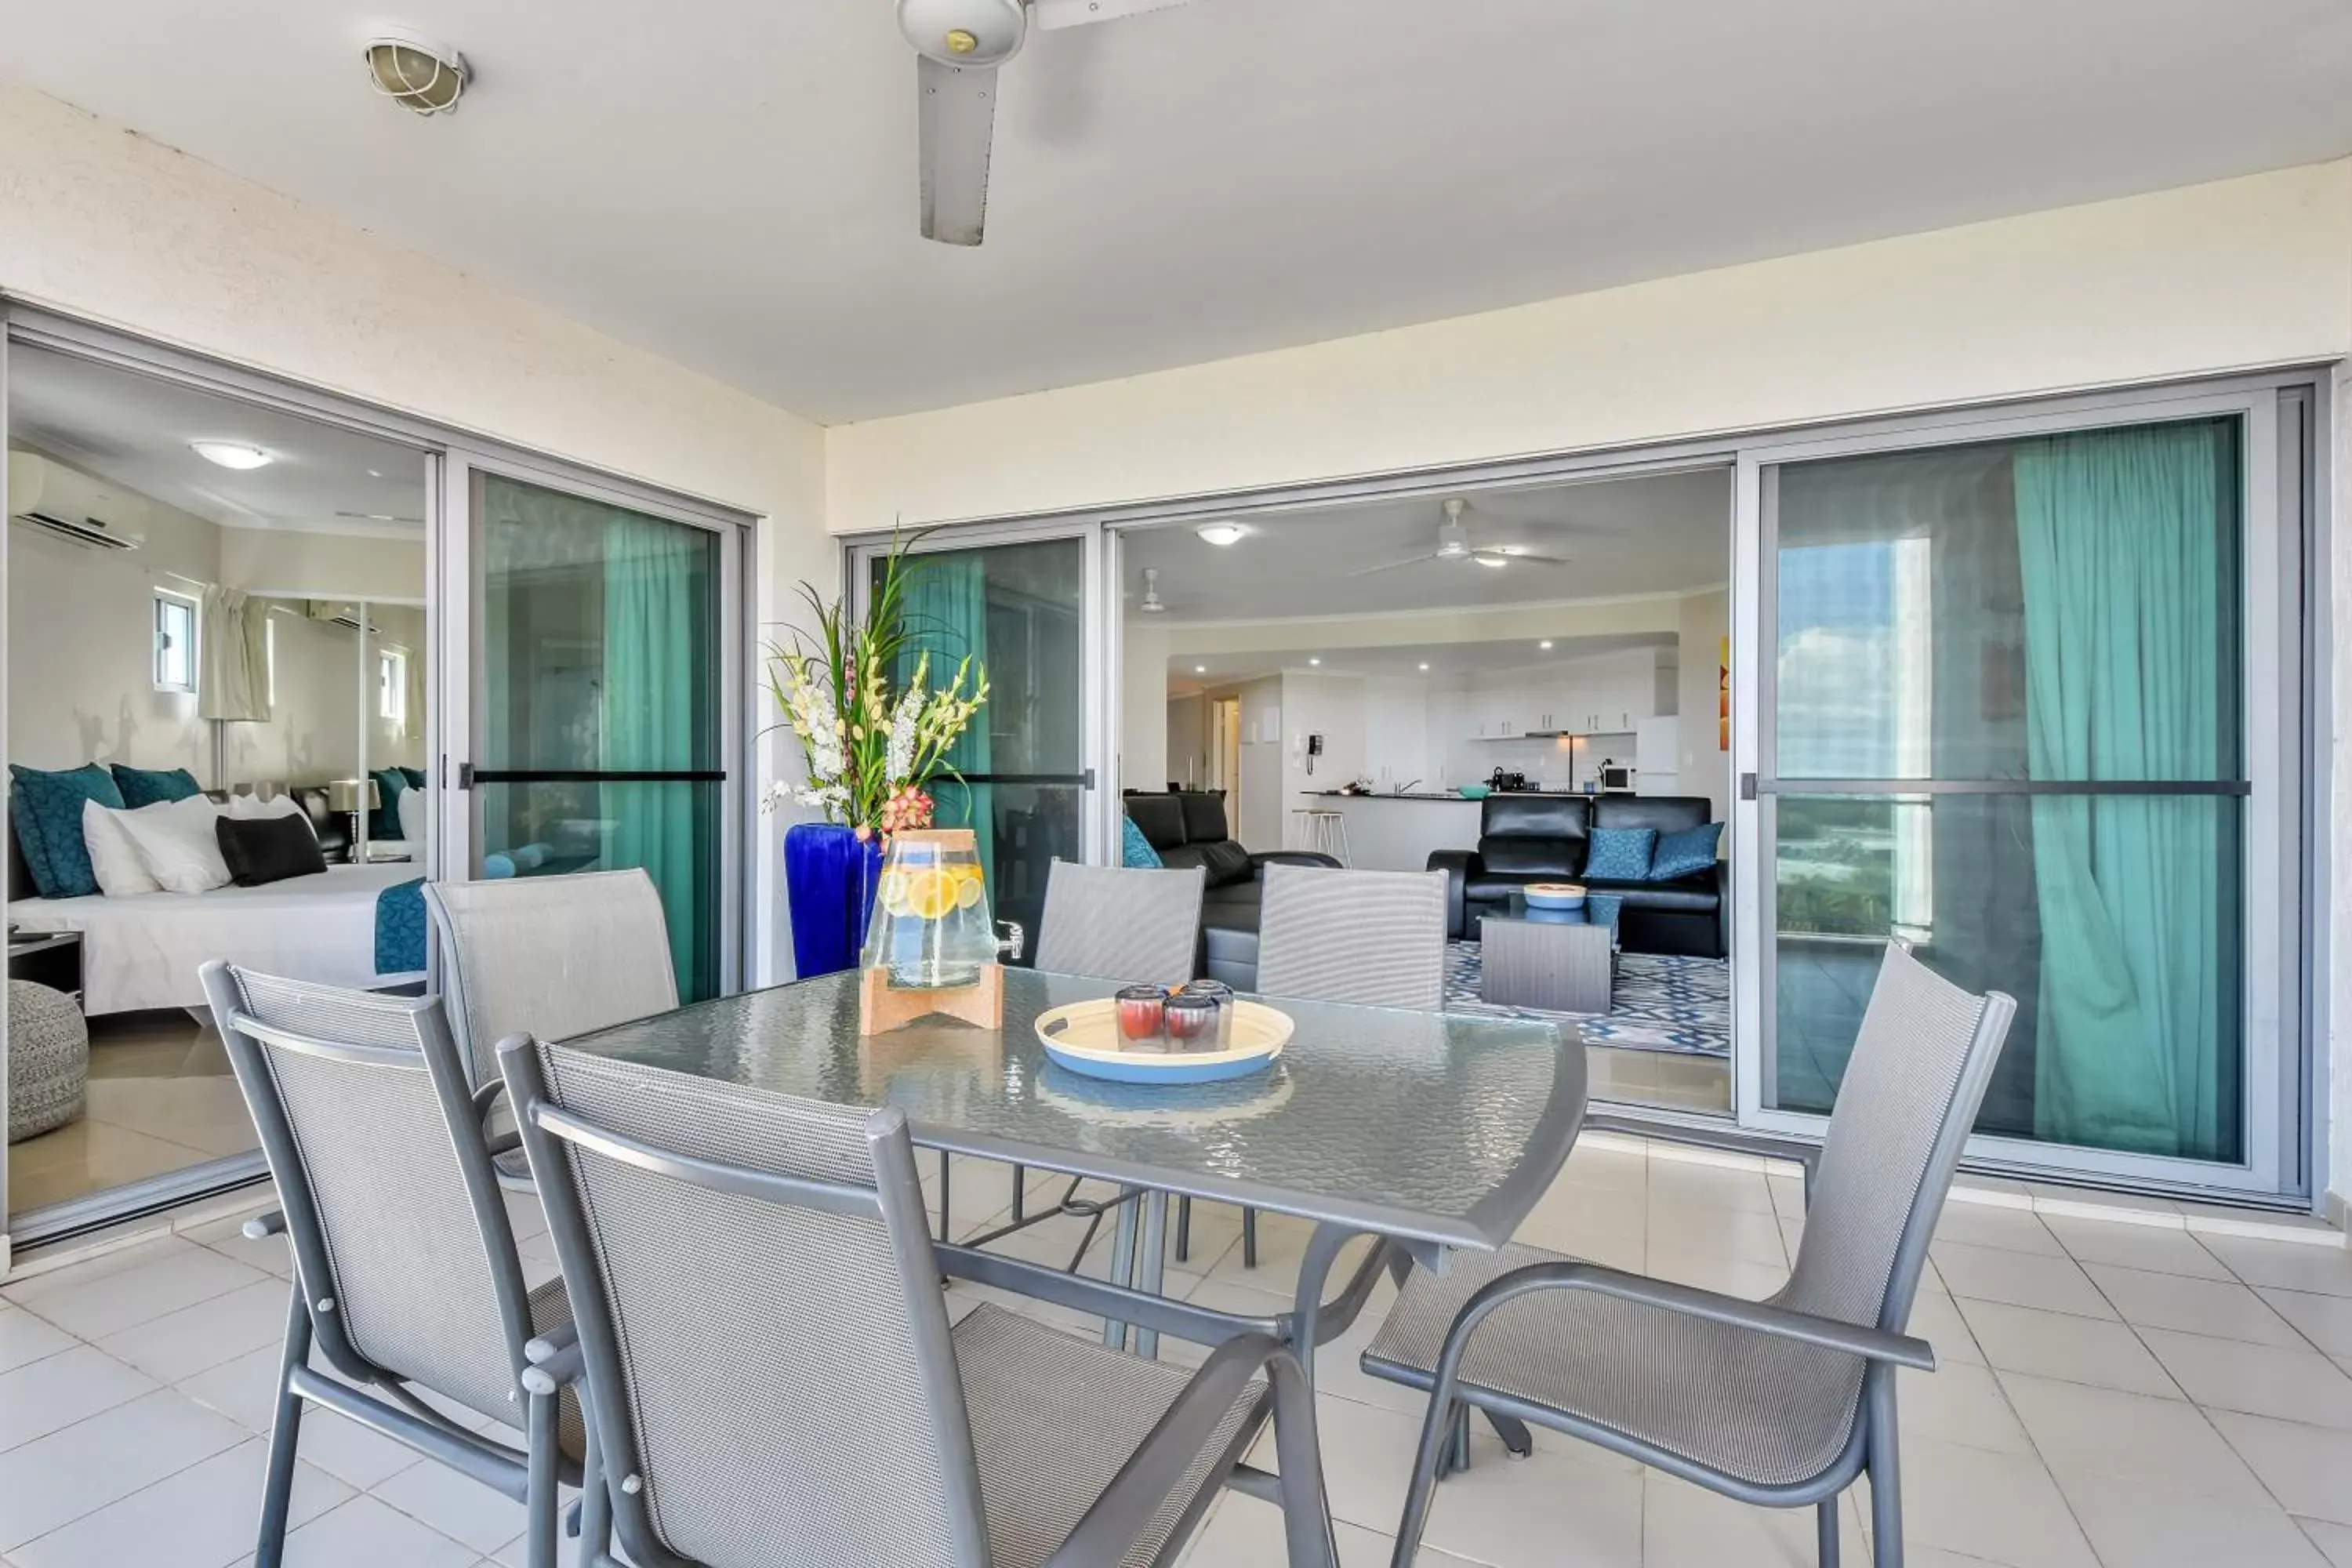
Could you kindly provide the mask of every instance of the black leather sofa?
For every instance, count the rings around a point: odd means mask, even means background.
[[[1720,858],[1710,870],[1667,881],[1625,882],[1588,879],[1583,873],[1591,828],[1653,828],[1662,836],[1699,826],[1712,820],[1712,802],[1706,797],[1620,795],[1572,795],[1497,793],[1484,801],[1477,848],[1432,853],[1427,867],[1447,876],[1449,934],[1457,939],[1475,939],[1476,921],[1484,913],[1501,909],[1514,890],[1531,882],[1566,879],[1622,899],[1619,934],[1625,952],[1723,958],[1728,953],[1728,870]]]
[[[1306,851],[1250,852],[1230,837],[1223,795],[1201,791],[1126,796],[1125,809],[1167,867],[1202,867],[1205,872],[1201,955],[1196,959],[1196,973],[1244,990],[1254,988],[1256,975],[1263,868],[1271,863],[1336,867],[1339,863],[1329,856]]]

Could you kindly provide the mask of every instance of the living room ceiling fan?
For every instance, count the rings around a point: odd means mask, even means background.
[[[1432,551],[1357,570],[1350,576],[1370,575],[1428,563],[1469,563],[1497,570],[1518,564],[1561,566],[1569,564],[1571,558],[1540,552],[1513,544],[1479,545],[1474,542],[1464,514],[1472,510],[1467,501],[1455,497],[1444,501],[1435,548]]]
[[[1048,31],[1185,5],[1189,0],[896,0],[900,30],[918,53],[920,226],[926,239],[973,247],[982,242],[999,68],[1021,49],[1031,24]]]

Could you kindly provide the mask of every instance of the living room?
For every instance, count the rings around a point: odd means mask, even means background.
[[[1169,863],[1206,866],[1204,960],[1212,975],[1244,987],[1255,976],[1261,868],[1271,859],[1326,858],[1355,868],[1446,874],[1448,1007],[1558,1018],[1586,1038],[1597,1091],[1630,1102],[1721,1116],[1731,1109],[1727,822],[1731,788],[1727,717],[1731,472],[1724,465],[1701,465],[1635,476],[1360,498],[1342,504],[1132,531],[1122,536],[1121,783],[1129,815]],[[1527,942],[1536,975],[1486,969],[1486,942]],[[1528,909],[1528,885],[1574,887],[1567,910]],[[1634,860],[1605,879],[1595,844]]]

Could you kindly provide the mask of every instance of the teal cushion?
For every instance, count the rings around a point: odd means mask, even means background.
[[[187,769],[145,770],[113,763],[110,770],[126,807],[133,809],[150,805],[184,799],[201,793],[201,786]]]
[[[1588,858],[1582,875],[1592,879],[1617,881],[1637,881],[1646,879],[1657,835],[1654,828],[1597,828],[1590,832]]]
[[[425,785],[425,778],[423,769],[401,765],[396,771],[402,774],[410,787],[421,789]]]
[[[1660,837],[1653,848],[1647,879],[1657,881],[1670,880],[1713,869],[1717,858],[1717,844],[1723,825],[1713,823]]]
[[[1161,868],[1164,863],[1141,829],[1131,818],[1123,817],[1123,867],[1129,868]]]
[[[124,799],[110,772],[95,763],[68,771],[41,771],[12,763],[11,816],[26,867],[41,898],[87,897],[99,891],[82,830],[83,805],[90,799],[113,809],[124,808]]]
[[[397,767],[372,771],[370,776],[377,784],[379,805],[369,815],[368,835],[372,839],[387,840],[404,839],[404,836],[401,828],[397,807],[400,794],[410,785],[404,772]]]

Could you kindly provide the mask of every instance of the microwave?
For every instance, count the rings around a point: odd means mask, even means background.
[[[1631,793],[1633,788],[1633,777],[1634,770],[1629,765],[1604,763],[1598,769],[1600,788],[1602,793]]]

